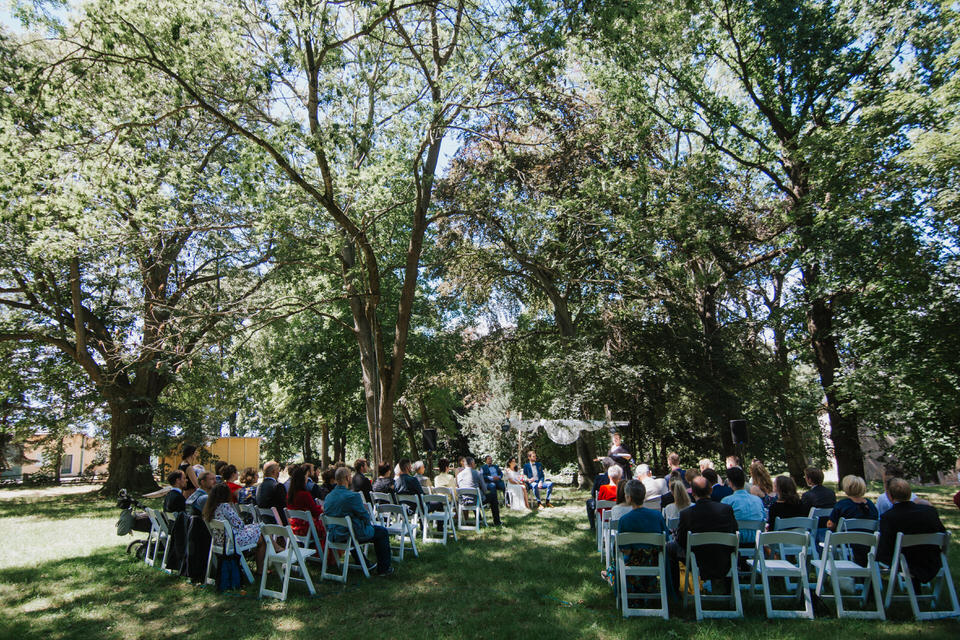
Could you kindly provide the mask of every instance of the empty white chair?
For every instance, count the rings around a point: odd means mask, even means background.
[[[766,611],[768,618],[802,618],[813,619],[814,615],[808,580],[807,550],[810,536],[808,532],[782,531],[761,532],[757,535],[754,558],[746,560],[751,567],[751,595],[755,592],[757,574],[761,575],[762,589]],[[798,549],[796,563],[791,562],[783,556],[779,559],[766,559],[764,551],[765,546],[780,547],[788,545]],[[787,592],[792,590],[791,578],[796,579],[796,593],[792,595],[772,595],[770,580],[783,577]],[[803,610],[790,609],[786,610],[774,608],[773,601],[783,599],[802,600],[804,604]]]
[[[457,503],[458,507],[457,511],[460,530],[470,530],[479,531],[482,526],[487,526],[483,506],[483,496],[479,489],[475,488],[463,488],[457,489]],[[474,512],[474,521],[473,525],[468,525],[463,515],[467,512]]]
[[[160,568],[166,572],[171,573],[166,567],[170,544],[169,543],[169,531],[166,520],[162,514],[149,507],[145,507],[145,511],[151,524],[151,530],[148,537],[144,560],[149,566],[155,566],[159,548],[162,544],[164,550],[160,562]]]
[[[696,619],[700,621],[706,618],[743,618],[743,613],[737,566],[737,555],[739,544],[739,536],[735,533],[704,532],[688,534],[685,560],[686,568],[683,590],[683,602],[686,607],[688,585],[692,579],[692,584],[696,615]],[[702,595],[701,590],[700,570],[694,551],[695,547],[705,545],[722,545],[730,548],[730,569],[725,577],[731,578],[732,583],[730,595]],[[729,610],[703,610],[703,601],[723,601],[730,600],[733,608]]]
[[[909,535],[899,532],[897,536],[884,606],[889,607],[893,600],[909,600],[916,620],[927,620],[960,616],[960,606],[947,559],[947,554],[951,537],[950,533],[917,534]],[[928,594],[918,593],[913,584],[913,577],[903,552],[907,548],[927,545],[939,548],[941,567],[933,578],[925,583],[933,590]],[[946,609],[935,609],[943,591],[945,585],[950,607]],[[929,601],[930,609],[922,612],[920,606],[921,601]],[[906,595],[896,595],[897,590],[905,591]]]
[[[246,560],[242,557],[243,552],[256,548],[259,542],[255,541],[244,546],[235,545],[234,531],[228,521],[218,519],[214,519],[206,523],[211,536],[211,543],[208,557],[205,584],[215,584],[215,579],[211,577],[215,562],[219,562],[219,557],[240,554],[240,565],[250,583],[255,582]]]
[[[595,522],[596,526],[596,533],[597,553],[603,553],[603,540],[602,517],[601,510],[606,510],[615,506],[617,502],[606,500],[597,500],[595,504],[595,512],[598,517]]]
[[[666,536],[661,533],[640,533],[626,532],[617,534],[614,540],[614,552],[617,571],[617,604],[624,617],[635,616],[658,616],[664,619],[669,619],[666,562]],[[641,566],[627,565],[621,550],[625,545],[645,544],[657,549],[657,566]],[[628,576],[647,576],[656,577],[659,587],[657,591],[647,592],[632,592],[628,590]],[[640,600],[659,600],[659,607],[630,607],[630,598]]]
[[[323,549],[318,531],[311,513],[306,511],[294,510],[287,508],[285,511],[289,525],[291,517],[306,522],[308,526],[307,532],[301,536],[293,532],[292,526],[290,526],[291,534],[299,546],[305,550],[313,549],[316,555],[306,554],[309,559],[320,562]]]
[[[452,506],[446,495],[437,493],[437,494],[421,496],[426,510],[424,515],[423,542],[441,542],[446,546],[448,533],[453,535],[454,540],[458,540]],[[442,533],[435,536],[431,535],[431,526],[435,522]],[[434,506],[433,511],[430,506]]]
[[[808,516],[787,518],[777,517],[774,524],[774,531],[788,531],[804,533],[808,533],[807,559],[808,563],[819,558],[819,551],[816,543],[817,519]],[[796,558],[799,553],[799,548],[794,545],[781,544],[777,546],[780,557],[785,559]],[[816,586],[816,576],[811,581],[808,577],[808,586],[813,590]],[[789,577],[786,581],[789,590],[791,587]]]
[[[313,549],[305,549],[299,546],[290,526],[264,525],[262,529],[262,533],[267,542],[263,569],[258,594],[258,598],[265,596],[276,598],[285,602],[287,595],[290,580],[297,580],[305,583],[311,596],[316,594],[315,589],[305,559],[317,552]],[[267,589],[266,584],[270,567],[275,567],[282,580],[282,586],[280,591]],[[302,577],[297,578],[292,575],[292,571],[297,571]]]
[[[347,574],[350,567],[361,568],[366,578],[370,577],[369,570],[365,554],[370,543],[359,543],[357,539],[349,516],[335,517],[324,514],[321,517],[327,532],[326,546],[327,552],[323,554],[321,573],[321,579],[329,579],[344,583],[347,583]],[[331,525],[339,525],[347,530],[347,539],[339,542],[333,539]],[[328,559],[332,556],[340,569],[340,574],[327,572]],[[351,553],[355,550],[359,565],[351,563]],[[341,558],[337,552],[343,553]]]
[[[827,531],[823,551],[819,560],[812,560],[811,564],[817,569],[816,595],[821,597],[834,599],[838,618],[885,619],[881,590],[879,567],[876,558],[877,538],[875,534],[858,532],[838,533]],[[862,595],[851,594],[845,597],[857,597],[861,599],[862,607],[866,607],[869,595],[872,590],[876,606],[874,610],[851,611],[844,608],[843,600],[844,596],[841,590],[841,580],[846,578],[863,579]],[[862,545],[867,547],[867,563],[865,567],[846,559],[850,545]],[[833,595],[823,595],[823,581],[829,576]]]
[[[396,505],[378,504],[376,509],[377,520],[387,531],[390,536],[399,538],[399,546],[391,545],[392,557],[397,560],[403,560],[405,550],[408,540],[415,558],[419,556],[416,544],[417,533],[408,517],[404,504]]]

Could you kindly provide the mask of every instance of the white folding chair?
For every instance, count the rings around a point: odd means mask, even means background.
[[[458,516],[459,526],[460,530],[468,530],[479,531],[482,526],[487,526],[483,506],[483,495],[478,488],[463,488],[457,489]],[[467,525],[464,517],[465,512],[474,512],[474,525]]]
[[[602,517],[601,510],[606,510],[615,506],[617,502],[606,500],[597,500],[595,504],[595,513],[601,518],[595,519],[596,531],[596,544],[598,553],[603,553],[603,547],[604,533],[602,527]]]
[[[768,618],[802,618],[813,619],[814,615],[811,596],[808,581],[807,548],[809,544],[809,532],[775,531],[773,532],[761,532],[757,535],[754,558],[746,560],[751,567],[751,596],[755,591],[757,573],[761,576],[763,597]],[[792,545],[798,549],[796,564],[782,557],[780,559],[766,559],[764,551],[765,546],[780,547],[784,545]],[[796,594],[778,595],[772,594],[770,581],[775,578],[783,578],[787,592],[792,590],[790,578],[797,578]],[[804,610],[787,609],[774,609],[773,600],[804,600]]]
[[[306,511],[294,510],[287,508],[285,511],[288,523],[293,537],[301,549],[307,550],[311,549],[315,550],[316,555],[307,555],[307,558],[317,562],[321,561],[321,556],[323,549],[318,531],[311,513]],[[298,535],[292,531],[291,519],[294,518],[307,522],[308,529],[305,535]]]
[[[697,622],[706,618],[743,618],[743,613],[737,566],[737,555],[739,544],[739,536],[735,533],[704,532],[688,534],[685,561],[686,567],[683,591],[683,603],[686,607],[688,584],[692,580],[693,586],[693,593]],[[730,548],[730,569],[725,577],[731,578],[731,592],[729,596],[719,595],[705,595],[701,593],[701,580],[699,567],[694,549],[704,545],[722,545]],[[731,600],[734,607],[730,610],[707,610],[703,608],[703,601],[724,601]]]
[[[266,551],[258,594],[258,598],[265,596],[276,598],[282,601],[286,600],[290,580],[301,581],[305,583],[311,596],[315,595],[316,591],[304,557],[312,557],[316,551],[312,549],[305,549],[297,544],[298,537],[294,535],[290,526],[268,525],[262,526],[262,533],[266,541]],[[270,590],[266,586],[270,566],[278,569],[278,575],[282,576],[282,587],[280,591]],[[303,576],[298,578],[291,575],[295,569]]]
[[[669,619],[666,562],[666,536],[661,533],[638,533],[626,532],[617,534],[614,540],[614,553],[617,570],[617,604],[624,617],[635,616],[658,616],[664,619]],[[646,545],[657,548],[657,566],[641,566],[627,565],[621,551],[624,546],[637,544]],[[628,590],[628,576],[655,576],[659,585],[659,590],[650,592],[632,592]],[[642,600],[658,599],[660,606],[655,608],[631,607],[629,602],[631,598]]]
[[[817,527],[814,533],[814,546],[818,548],[822,548],[825,538],[826,532],[829,530],[824,526],[820,526],[820,522],[821,520],[830,516],[832,512],[832,508],[822,508],[812,507],[807,516],[817,520]]]
[[[756,538],[758,533],[764,531],[765,527],[765,522],[761,520],[741,520],[737,519],[740,543],[741,545],[738,549],[738,559],[754,559],[756,551]],[[739,564],[738,569],[741,589],[749,589],[752,595],[755,584],[752,578],[754,572],[752,564],[749,572],[739,571]]]
[[[408,511],[408,517],[412,526],[419,532],[423,525],[423,515],[424,509],[419,495],[413,494],[397,494],[397,504],[406,506]]]
[[[394,505],[381,504],[376,507],[377,520],[387,531],[390,536],[399,538],[399,546],[391,545],[392,555],[394,559],[402,561],[408,539],[415,557],[419,556],[416,544],[417,533],[409,519],[404,504]]]
[[[916,620],[928,620],[960,616],[960,605],[948,565],[947,554],[951,537],[950,533],[917,534],[909,535],[899,532],[897,536],[884,606],[889,607],[893,600],[909,600]],[[925,583],[932,588],[932,592],[925,594],[916,591],[906,557],[902,552],[906,549],[918,546],[930,546],[939,549],[941,567],[933,578]],[[935,609],[945,586],[946,586],[950,609]],[[929,601],[930,610],[921,612],[920,601]],[[906,595],[896,595],[897,589],[905,591]]]
[[[836,527],[836,532],[841,533],[858,531],[857,532],[877,533],[879,528],[879,520],[865,519],[849,519],[841,517]],[[844,559],[849,560],[855,560],[852,547],[844,547]]]
[[[838,618],[878,619],[885,620],[881,588],[879,567],[876,560],[877,536],[870,533],[854,532],[838,533],[827,531],[821,558],[810,562],[817,570],[816,596],[827,598],[832,598],[836,607]],[[876,605],[874,610],[851,611],[844,608],[841,580],[846,578],[865,579],[861,587],[862,595],[851,594],[845,597],[857,597],[861,599],[862,607],[866,607],[871,590],[873,594]],[[851,545],[862,545],[867,547],[867,567],[846,559],[849,550],[843,548]],[[823,581],[829,576],[833,591],[832,595],[823,594]]]
[[[443,495],[447,497],[451,507],[451,511],[453,511],[453,506],[456,502],[456,490],[448,487],[434,487],[432,491],[432,495]]]
[[[242,557],[243,552],[256,548],[258,542],[249,543],[245,546],[237,546],[232,527],[226,520],[214,519],[206,523],[211,536],[211,541],[204,584],[216,584],[215,579],[211,577],[215,561],[219,562],[219,556],[240,555],[240,565],[250,583],[255,582],[246,560]],[[222,542],[218,543],[218,531],[222,537]]]
[[[258,517],[258,521],[264,524],[277,524],[283,526],[283,522],[276,507],[264,508],[260,507],[256,507]]]
[[[166,568],[166,562],[170,546],[169,541],[169,532],[165,518],[153,509],[145,506],[145,511],[151,524],[151,530],[148,535],[147,544],[144,559],[145,563],[150,566],[155,566],[160,545],[162,544],[164,548],[164,552],[160,561],[160,566],[165,572],[171,573]]]
[[[603,555],[604,567],[608,567],[612,564],[613,558],[612,553],[615,542],[620,517],[632,510],[632,506],[620,505],[605,510],[601,525],[605,528],[603,540]]]
[[[260,523],[260,516],[258,508],[252,504],[240,504],[239,509],[240,513],[249,515],[253,523]]]
[[[371,491],[370,496],[375,505],[380,503],[391,504],[397,504],[394,494],[383,492],[379,492]]]
[[[350,516],[335,517],[324,514],[321,517],[327,532],[326,547],[328,552],[323,554],[321,574],[321,579],[329,579],[344,583],[347,583],[347,574],[350,567],[359,568],[363,571],[365,577],[369,578],[370,574],[365,555],[370,543],[358,543]],[[345,528],[348,534],[346,540],[341,542],[332,539],[332,525],[338,525]],[[332,555],[340,570],[340,574],[327,572],[328,559]],[[351,563],[351,553],[355,550],[359,565]],[[341,558],[337,552],[343,553]]]
[[[452,506],[446,495],[440,493],[422,496],[425,510],[422,542],[441,542],[446,546],[448,533],[452,533],[453,538],[458,541],[456,526],[452,511]],[[431,523],[439,523],[439,527],[442,531],[442,535],[431,536]],[[440,507],[431,511],[430,505],[437,505]]]

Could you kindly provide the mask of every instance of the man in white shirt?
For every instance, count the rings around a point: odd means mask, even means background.
[[[637,477],[643,483],[646,490],[644,507],[659,510],[661,498],[670,492],[665,479],[661,478],[655,478],[647,464],[641,464],[637,466]]]

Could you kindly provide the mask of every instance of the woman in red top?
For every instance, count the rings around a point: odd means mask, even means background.
[[[609,479],[609,483],[599,487],[597,494],[597,501],[605,500],[617,502],[617,491],[618,485],[622,477],[623,471],[621,467],[614,465],[607,470],[607,474]],[[601,517],[604,509],[597,509],[597,513]]]
[[[322,506],[317,505],[312,495],[306,488],[306,478],[308,470],[307,466],[301,465],[294,472],[291,478],[288,496],[288,508],[292,510],[306,511],[312,515],[321,543],[325,542],[325,531],[320,517],[323,512]],[[309,523],[299,518],[290,518],[290,525],[295,535],[302,536],[307,535],[309,531]]]
[[[231,502],[236,503],[237,501],[237,493],[242,487],[237,481],[239,473],[235,465],[229,464],[222,469],[221,478],[224,483],[229,487],[231,494]]]

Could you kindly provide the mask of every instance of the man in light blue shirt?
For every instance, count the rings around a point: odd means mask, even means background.
[[[761,498],[751,494],[744,489],[746,478],[745,473],[741,467],[732,467],[727,470],[727,479],[734,493],[723,498],[721,502],[732,507],[735,516],[738,521],[760,521],[765,523],[767,519],[767,514]],[[754,545],[756,530],[744,530],[740,532],[741,545]]]
[[[337,468],[334,478],[336,486],[326,497],[323,504],[324,514],[333,517],[349,516],[358,542],[373,542],[377,558],[377,573],[381,576],[391,575],[395,571],[391,565],[391,552],[389,534],[384,527],[373,524],[369,513],[363,504],[360,494],[353,491],[348,487],[351,481],[351,471],[345,467]],[[336,541],[345,541],[349,533],[347,529],[340,525],[331,524],[329,534]]]

